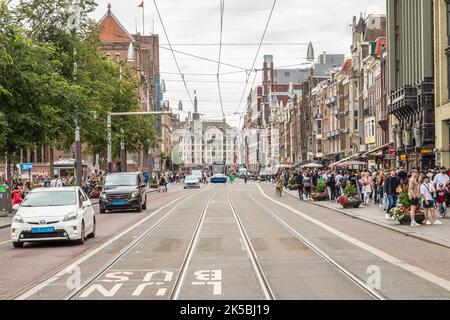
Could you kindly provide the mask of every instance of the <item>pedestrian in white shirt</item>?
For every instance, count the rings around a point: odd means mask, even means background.
[[[448,175],[444,172],[445,168],[441,168],[439,171],[439,173],[435,175],[433,182],[435,190],[436,189],[438,188],[440,184],[443,184],[445,186],[450,179]]]
[[[50,187],[53,188],[58,188],[63,187],[63,184],[61,178],[60,180],[58,175],[55,175],[54,179],[50,182]]]
[[[423,198],[424,202],[425,221],[426,225],[430,225],[432,224],[429,220],[429,214],[430,212],[435,224],[436,225],[441,225],[442,223],[437,219],[434,200],[433,195],[435,192],[435,190],[428,177],[425,177],[421,186],[420,189],[421,194]]]

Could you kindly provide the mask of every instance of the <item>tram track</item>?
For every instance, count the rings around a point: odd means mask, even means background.
[[[175,281],[175,284],[172,291],[170,295],[170,300],[178,300],[181,291],[185,282],[187,273],[195,248],[197,245],[201,229],[207,213],[210,204],[212,200],[215,195],[215,192],[209,199],[205,205],[202,211],[201,215],[194,232],[185,255],[183,259],[182,265],[181,265],[179,274]]]
[[[271,210],[266,206],[259,201],[255,199],[251,192],[250,185],[248,189],[249,198],[259,206],[271,217],[286,230],[293,236],[305,245],[311,250],[323,259],[346,277],[373,298],[377,300],[388,300],[386,297],[370,286],[331,257],[300,233],[287,223]]]
[[[117,254],[106,263],[85,281],[82,285],[75,289],[68,295],[63,300],[71,300],[77,297],[77,295],[86,289],[94,282],[100,278],[104,273],[110,269],[121,259],[130,252],[143,241],[146,237],[150,235],[162,224],[182,205],[189,200],[195,196],[198,196],[198,192],[183,199],[178,203],[156,222],[139,235],[139,236],[126,246]],[[203,193],[211,189],[207,188],[199,193]],[[206,203],[209,204],[210,200]],[[203,218],[203,212],[202,215]]]
[[[255,272],[261,288],[263,291],[266,300],[275,300],[275,296],[270,286],[267,278],[259,261],[255,250],[252,245],[249,237],[244,227],[241,219],[231,198],[231,191],[228,194],[228,200],[238,227],[244,247],[247,252],[251,262],[253,268]]]

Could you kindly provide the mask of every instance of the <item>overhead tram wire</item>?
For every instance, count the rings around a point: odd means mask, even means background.
[[[192,57],[196,59],[208,61],[214,63],[219,63],[219,61],[212,59],[200,56],[190,53],[178,50],[173,49],[173,47],[164,47],[163,45],[159,44],[155,44],[156,47],[169,51],[173,54],[174,52],[179,54],[188,56]],[[220,64],[226,66],[242,70],[238,72],[245,72],[249,71],[245,68],[240,66],[227,63],[223,62],[220,62]],[[128,40],[128,37],[118,34],[112,32],[104,31],[106,33],[119,37],[123,38]],[[223,75],[228,74],[239,73],[237,72],[226,72],[228,73],[223,73]],[[210,74],[215,76],[217,74],[213,73],[215,74]]]
[[[274,0],[265,28],[259,45],[257,51],[257,52],[253,61],[252,67],[250,68],[251,72],[253,70],[260,51],[262,45],[268,28],[274,9],[277,2],[277,0]],[[245,84],[241,99],[237,109],[236,108],[236,112],[237,115],[241,107],[247,88],[250,77],[250,73],[247,73],[246,84]]]
[[[156,10],[163,29],[166,38],[173,56],[176,65],[180,75],[182,79],[192,106],[193,108],[194,106],[194,102],[192,98],[188,88],[183,74],[177,60],[171,44],[161,15],[158,6],[156,2],[156,0],[153,0],[154,5]]]
[[[194,54],[188,53],[181,51],[169,48],[159,45],[158,47],[162,49],[168,50],[184,55],[193,57],[199,59],[215,63],[218,63],[218,61],[213,59],[202,57]],[[247,70],[246,68],[231,64],[222,62],[219,63],[222,65],[227,66],[243,70]]]
[[[185,76],[217,76],[217,73],[184,73]],[[247,70],[243,70],[241,71],[237,71],[220,73],[220,75],[227,75],[236,74],[240,73],[247,72]],[[177,72],[160,72],[160,74],[176,75],[180,74]]]
[[[223,106],[222,95],[220,81],[220,66],[222,50],[222,46],[223,26],[224,13],[225,5],[225,0],[219,0],[220,2],[220,37],[219,54],[218,58],[217,75],[217,82],[219,95],[221,110],[225,119],[225,114]]]

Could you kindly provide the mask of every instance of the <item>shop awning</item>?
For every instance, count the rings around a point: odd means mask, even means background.
[[[357,157],[359,157],[365,152],[361,152],[361,153],[356,154],[348,157],[339,161],[336,162],[329,165],[329,167],[335,167],[337,165],[342,163],[353,159]]]
[[[385,145],[368,152],[365,153],[361,156],[366,157],[368,155],[370,155],[377,152],[381,150],[383,150],[392,145],[394,144],[392,143],[390,143]]]

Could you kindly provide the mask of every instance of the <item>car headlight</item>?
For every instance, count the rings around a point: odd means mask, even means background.
[[[24,223],[23,217],[20,215],[15,215],[13,218],[13,222],[20,223]]]
[[[78,217],[78,212],[74,212],[70,213],[65,216],[63,221],[67,221],[76,220]]]
[[[132,198],[137,198],[140,194],[140,192],[138,191],[132,193]]]
[[[102,192],[100,195],[100,196],[103,200],[107,200],[107,198],[106,193]]]

